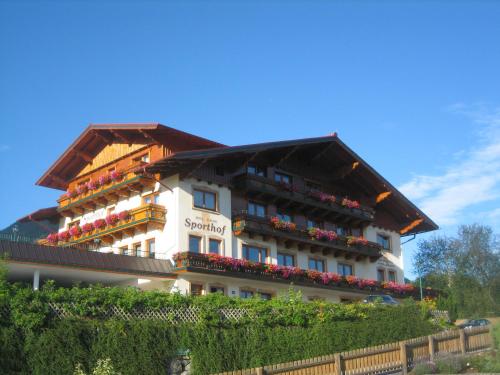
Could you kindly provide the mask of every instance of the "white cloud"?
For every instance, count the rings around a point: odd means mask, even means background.
[[[408,182],[402,185],[400,189],[406,196],[417,201],[418,205],[432,218],[440,225],[445,226],[460,223],[467,208],[485,202],[493,201],[500,198],[500,107],[489,112],[482,104],[469,107],[462,104],[455,104],[447,109],[451,112],[469,117],[473,122],[479,125],[477,140],[469,150],[461,150],[455,153],[456,158],[450,157],[451,163],[447,169],[440,175],[416,175]],[[492,211],[485,214],[487,216],[500,214],[500,210],[493,207]]]

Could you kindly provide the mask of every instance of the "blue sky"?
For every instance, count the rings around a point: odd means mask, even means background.
[[[2,172],[0,228],[38,207],[52,206],[59,192],[33,185],[37,179],[89,123],[155,121],[232,145],[284,139],[319,136],[337,131],[342,139],[436,220],[444,233],[453,233],[459,223],[479,222],[500,228],[500,2],[488,1],[395,2],[385,1],[211,1],[183,2],[123,1],[0,1],[0,165]],[[411,277],[411,257],[416,241],[408,244],[404,262]]]

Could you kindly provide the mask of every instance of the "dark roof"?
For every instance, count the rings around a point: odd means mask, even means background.
[[[79,249],[40,245],[20,242],[16,242],[4,240],[0,240],[0,257],[4,257],[8,260],[38,264],[64,266],[74,268],[79,268],[149,276],[167,277],[173,276],[173,267],[170,261],[166,260],[155,259],[127,256]]]
[[[17,222],[39,221],[44,220],[48,220],[50,221],[58,219],[60,217],[60,213],[57,210],[57,206],[53,206],[55,207],[42,208],[35,211],[17,220]]]
[[[150,144],[155,143],[167,146],[175,152],[188,150],[203,149],[214,147],[223,147],[223,144],[216,142],[157,123],[139,123],[135,124],[90,124],[81,134],[39,179],[36,184],[42,186],[65,190],[68,183],[88,161],[87,160],[98,154],[106,145],[111,143]]]
[[[391,202],[393,211],[397,210],[400,221],[404,226],[410,225],[413,221],[422,220],[420,224],[402,233],[407,235],[430,231],[438,229],[438,225],[433,221],[363,159],[339,139],[337,134],[329,136],[291,140],[271,142],[238,146],[230,146],[200,150],[186,151],[174,153],[160,160],[150,164],[147,168],[148,172],[170,174],[177,173],[183,168],[194,168],[207,160],[221,160],[229,157],[247,159],[253,154],[271,152],[271,151],[280,152],[285,156],[293,148],[307,149],[307,157],[315,156],[328,150],[333,157],[328,158],[328,164],[335,168],[339,168],[344,163],[360,163],[355,173],[351,173],[346,179],[350,184],[370,186],[374,194],[380,194],[390,190],[392,194]]]

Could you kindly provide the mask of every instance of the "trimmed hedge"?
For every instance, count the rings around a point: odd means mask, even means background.
[[[287,296],[266,301],[256,299],[244,300],[216,295],[195,298],[156,292],[142,292],[132,289],[93,287],[85,288],[55,288],[52,284],[37,293],[28,288],[0,283],[0,305],[7,305],[11,311],[9,319],[0,321],[0,367],[5,374],[72,374],[77,363],[81,363],[85,371],[93,368],[99,359],[110,358],[115,369],[124,375],[147,374],[164,374],[171,359],[180,351],[188,349],[191,353],[193,373],[203,375],[224,371],[290,361],[406,339],[435,332],[438,328],[429,323],[427,310],[411,301],[398,306],[358,304],[346,305],[321,302],[303,303],[300,295],[292,292]],[[203,318],[200,323],[173,325],[165,321],[153,320],[134,321],[100,320],[95,318],[96,307],[107,306],[115,304],[127,309],[142,306],[157,308],[162,306],[181,307],[196,305],[203,310]],[[216,311],[221,307],[243,307],[255,311],[256,319],[244,319],[237,322],[221,321]],[[59,320],[51,319],[47,302],[67,303],[78,318]]]

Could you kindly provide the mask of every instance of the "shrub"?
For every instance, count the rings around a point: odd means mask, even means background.
[[[431,362],[426,362],[422,363],[417,363],[409,374],[412,375],[416,375],[435,374],[437,370],[437,369],[435,364]]]
[[[466,361],[465,357],[461,356],[443,356],[435,361],[437,369],[439,373],[450,374],[459,374],[462,370],[466,368]]]

